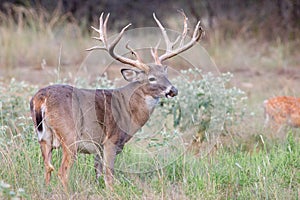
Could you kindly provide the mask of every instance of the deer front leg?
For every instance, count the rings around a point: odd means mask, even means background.
[[[107,141],[104,145],[104,158],[105,174],[104,179],[106,187],[110,189],[111,190],[113,190],[114,169],[114,164],[116,156],[116,154],[117,150],[116,145],[109,141]]]

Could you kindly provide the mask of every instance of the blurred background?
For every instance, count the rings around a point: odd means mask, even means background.
[[[129,21],[138,27],[155,25],[152,19],[152,13],[155,12],[163,20],[172,18],[178,9],[183,9],[192,20],[201,20],[205,27],[211,29],[222,29],[224,37],[233,37],[246,34],[247,38],[250,34],[255,37],[259,36],[268,39],[275,39],[279,37],[283,39],[295,39],[300,29],[300,0],[246,0],[242,1],[234,0],[225,1],[211,0],[203,0],[199,1],[191,0],[180,0],[176,1],[168,0],[163,1],[157,0],[126,0],[122,1],[116,0],[86,0],[88,1],[72,0],[49,1],[45,0],[26,0],[22,1],[16,0],[1,0],[0,9],[3,13],[1,14],[7,14],[15,20],[19,20],[23,17],[26,17],[26,13],[22,13],[22,9],[35,9],[38,14],[47,12],[50,16],[55,11],[65,16],[67,21],[74,21],[80,25],[87,26],[97,19],[99,14],[103,11],[112,13],[111,22],[116,27],[120,26]]]

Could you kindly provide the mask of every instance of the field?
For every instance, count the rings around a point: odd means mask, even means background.
[[[194,93],[184,92],[184,88],[194,87],[192,91],[197,91],[200,83],[208,85],[209,97],[218,99],[213,106],[220,106],[228,115],[221,117],[222,123],[219,128],[209,121],[211,129],[203,128],[203,118],[199,118],[199,124],[187,124],[192,116],[183,112],[181,123],[186,123],[178,127],[174,125],[175,117],[168,113],[168,107],[159,106],[150,122],[125,148],[122,154],[118,156],[116,164],[116,179],[114,191],[105,190],[103,178],[96,182],[94,171],[94,157],[90,155],[79,155],[71,171],[69,192],[64,190],[57,176],[61,158],[61,150],[54,150],[53,161],[56,170],[48,187],[44,183],[44,168],[39,146],[29,111],[29,100],[39,88],[52,83],[65,83],[87,88],[112,87],[124,85],[119,72],[120,66],[110,60],[104,52],[85,53],[84,49],[93,46],[94,41],[90,39],[91,33],[82,30],[78,25],[64,22],[63,16],[55,16],[49,23],[29,21],[23,24],[6,19],[7,24],[0,27],[0,143],[0,199],[300,199],[300,129],[285,127],[278,133],[270,128],[264,126],[262,103],[265,98],[281,95],[300,96],[300,62],[299,41],[263,41],[241,37],[223,39],[218,31],[207,32],[201,44],[177,59],[172,60],[167,64],[174,66],[170,71],[170,79],[177,83],[178,88],[183,88],[172,103],[191,108],[195,100]],[[141,46],[146,39],[133,35],[137,32],[129,32],[129,38],[134,47],[136,40]],[[188,72],[179,72],[194,67],[202,70],[193,80]],[[207,93],[202,96],[204,108],[211,109],[204,102]],[[166,127],[163,132],[157,131],[153,135],[152,130],[159,130],[162,126]],[[223,75],[227,81],[217,82]],[[217,111],[208,114],[215,117]],[[205,76],[212,71],[213,77]],[[225,72],[230,72],[228,80]],[[219,102],[229,102],[226,106]],[[148,40],[153,40],[150,34]],[[179,77],[184,79],[175,80]]]

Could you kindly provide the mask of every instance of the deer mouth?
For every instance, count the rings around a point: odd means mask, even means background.
[[[174,97],[178,95],[178,91],[173,85],[170,90],[168,90],[170,91],[165,94],[166,98],[170,98]]]

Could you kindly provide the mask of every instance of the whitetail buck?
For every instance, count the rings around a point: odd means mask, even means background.
[[[287,96],[281,96],[279,97],[275,97],[264,101],[265,122],[265,126],[269,124],[271,122],[274,128],[276,128],[278,132],[280,130],[282,126],[286,125],[294,127],[300,127],[300,98],[293,97]]]
[[[109,13],[103,22],[103,12],[100,17],[99,29],[92,27],[99,35],[96,39],[102,42],[103,46],[96,46],[86,50],[105,50],[115,59],[122,63],[130,65],[137,69],[122,69],[121,72],[125,80],[131,83],[118,89],[98,89],[94,90],[80,89],[67,85],[52,85],[39,90],[32,98],[30,104],[31,114],[37,134],[45,166],[45,181],[47,185],[50,181],[51,172],[55,169],[51,163],[52,149],[57,148],[61,146],[63,151],[62,163],[58,174],[64,187],[67,188],[68,174],[77,153],[79,152],[91,154],[95,154],[95,168],[97,179],[102,173],[104,164],[105,175],[104,178],[106,186],[112,189],[115,158],[117,154],[121,152],[124,145],[148,120],[160,98],[165,97],[169,98],[177,95],[178,91],[170,82],[167,77],[167,66],[163,65],[162,62],[180,53],[189,49],[198,42],[204,32],[198,21],[190,41],[185,42],[187,31],[187,19],[183,12],[184,19],[184,27],[182,35],[173,43],[171,43],[164,28],[153,13],[153,16],[161,31],[166,44],[166,52],[162,55],[158,56],[158,45],[150,51],[156,63],[145,64],[137,53],[127,45],[126,48],[129,49],[136,58],[136,60],[127,58],[117,54],[114,50],[125,31],[130,25],[125,26],[115,39],[110,43],[108,42],[107,29]]]

